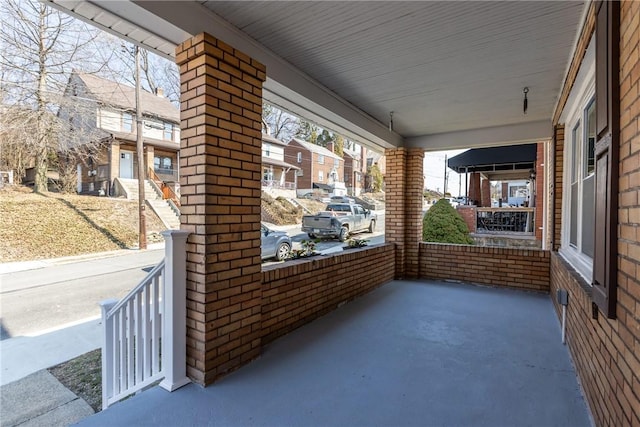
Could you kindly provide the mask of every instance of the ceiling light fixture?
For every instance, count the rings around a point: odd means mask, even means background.
[[[528,87],[524,87],[523,91],[524,95],[523,108],[523,114],[526,114],[528,109],[528,102],[527,95],[529,91],[529,89]]]

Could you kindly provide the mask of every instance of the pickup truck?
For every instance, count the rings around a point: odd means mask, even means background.
[[[327,237],[336,238],[341,241],[345,241],[351,233],[362,231],[374,232],[377,218],[373,213],[358,204],[348,203],[331,203],[326,206],[325,210],[320,212],[315,215],[305,215],[302,219],[302,231],[308,234],[310,238],[323,237]]]

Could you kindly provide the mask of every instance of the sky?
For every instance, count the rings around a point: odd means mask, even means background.
[[[443,151],[425,152],[424,162],[425,187],[428,189],[443,192],[444,188],[445,160],[445,155],[450,158],[467,150],[463,149],[461,150],[453,150]],[[447,190],[453,197],[464,196],[465,192],[465,183],[464,174],[460,175],[451,169],[447,168],[449,175]]]

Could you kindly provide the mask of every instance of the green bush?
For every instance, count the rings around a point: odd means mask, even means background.
[[[446,199],[441,199],[432,206],[425,214],[423,220],[423,241],[431,242],[461,244],[472,244],[474,243],[469,234],[469,230],[467,225],[460,215]]]

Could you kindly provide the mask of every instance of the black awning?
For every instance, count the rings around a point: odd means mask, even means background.
[[[313,182],[315,183],[312,184],[312,188],[324,190],[329,192],[333,191],[333,187],[329,185],[320,183]]]
[[[510,146],[472,149],[448,159],[448,167],[459,173],[472,172],[489,172],[494,171],[517,170],[534,169],[536,158],[537,144],[527,144],[525,145],[514,145]]]

